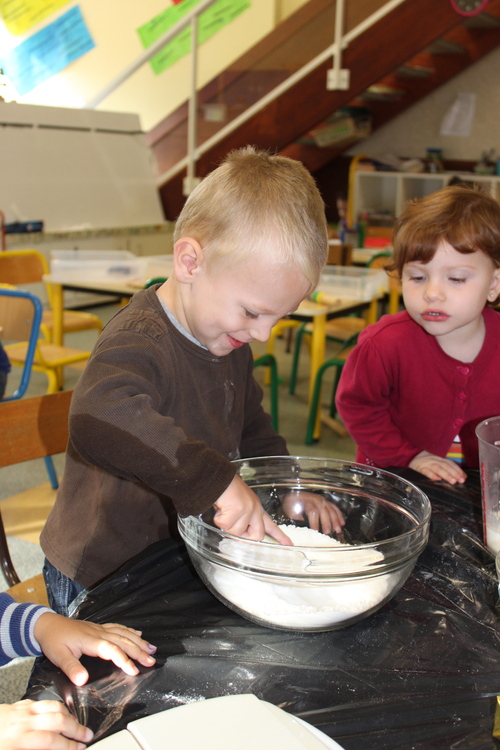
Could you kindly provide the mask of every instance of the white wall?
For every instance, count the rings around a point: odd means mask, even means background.
[[[0,145],[1,180],[0,185],[0,206],[5,214],[6,222],[43,220],[45,231],[85,230],[106,227],[130,227],[163,223],[163,213],[154,181],[150,153],[139,127],[138,117],[132,114],[91,111],[0,102],[0,119],[2,123]]]
[[[442,147],[444,158],[460,160],[479,160],[483,151],[495,148],[500,158],[500,49],[496,49],[481,60],[393,120],[378,130],[370,137],[357,144],[349,150],[349,154],[363,153],[369,156],[378,157],[388,154],[412,158],[424,158],[428,147]],[[461,93],[476,93],[476,108],[470,137],[444,136],[440,134],[441,123],[444,116],[455,100],[456,94]]]

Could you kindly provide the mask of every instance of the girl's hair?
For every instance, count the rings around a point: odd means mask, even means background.
[[[230,153],[221,165],[202,180],[188,198],[177,220],[174,235],[174,242],[183,237],[191,237],[197,240],[203,248],[210,263],[220,262],[235,264],[258,253],[275,259],[279,267],[297,267],[315,287],[327,258],[327,227],[323,201],[312,176],[300,162],[284,157],[270,155],[251,146]]]
[[[452,186],[433,193],[422,199],[412,201],[407,204],[396,221],[393,238],[394,262],[387,270],[395,270],[401,276],[404,265],[411,262],[428,263],[433,257],[439,244],[444,240],[459,252],[465,254],[481,251],[490,257],[496,266],[500,268],[500,204],[478,187]]]

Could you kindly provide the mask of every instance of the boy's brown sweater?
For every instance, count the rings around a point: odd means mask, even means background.
[[[253,358],[249,345],[218,358],[187,339],[169,320],[156,296],[156,286],[138,293],[106,326],[74,391],[69,421],[70,433],[64,472],[54,507],[41,534],[41,546],[48,560],[59,570],[88,589],[152,543],[169,537],[178,514],[199,514],[211,506],[230,484],[235,472],[233,458],[287,454],[285,441],[273,431],[270,418],[261,407],[262,390],[253,378]]]

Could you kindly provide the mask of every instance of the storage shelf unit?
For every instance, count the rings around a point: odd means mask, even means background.
[[[405,203],[412,199],[423,197],[447,186],[453,177],[457,177],[465,182],[478,184],[496,200],[500,200],[500,177],[491,175],[477,175],[473,173],[446,172],[433,174],[423,173],[381,172],[383,171],[365,172],[360,170],[356,172],[354,179],[354,188],[352,197],[353,217],[355,221],[365,213],[373,217],[373,221],[368,218],[369,223],[374,224],[378,223],[382,216],[386,215],[389,222],[399,215]]]

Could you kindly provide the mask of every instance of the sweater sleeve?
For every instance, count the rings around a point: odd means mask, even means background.
[[[394,421],[391,396],[394,386],[390,368],[372,338],[360,341],[349,356],[343,369],[336,397],[336,406],[345,426],[356,443],[363,455],[357,459],[369,464],[384,468],[391,466],[407,466],[421,450],[410,443]]]
[[[40,656],[42,652],[38,643],[35,638],[34,633],[35,624],[41,615],[52,610],[43,606],[27,603],[17,603],[8,593],[2,592],[0,596],[0,664],[3,665],[15,658],[29,656]]]
[[[157,493],[170,496],[180,514],[200,513],[211,505],[229,485],[236,470],[229,460],[201,440],[188,434],[176,419],[161,412],[167,375],[163,369],[156,347],[149,347],[131,332],[126,341],[121,337],[102,357],[96,352],[74,391],[69,419],[70,439],[77,452],[85,461],[126,480],[142,483]]]

